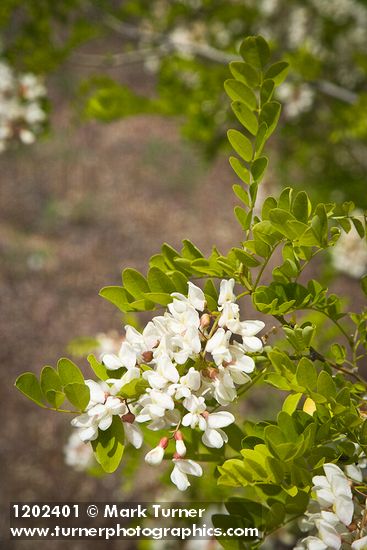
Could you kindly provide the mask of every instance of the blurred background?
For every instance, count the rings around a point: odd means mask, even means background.
[[[40,410],[13,389],[15,377],[26,370],[38,373],[44,364],[54,365],[61,355],[72,356],[87,373],[83,352],[113,348],[121,337],[122,323],[121,314],[97,295],[101,287],[120,283],[121,268],[129,266],[145,271],[149,257],[158,251],[163,240],[178,248],[183,237],[191,239],[207,254],[214,243],[223,252],[241,240],[241,231],[232,213],[236,200],[230,187],[237,181],[227,162],[226,128],[236,125],[223,89],[223,81],[230,76],[227,63],[236,59],[238,44],[245,35],[260,33],[269,40],[277,56],[289,60],[291,71],[278,96],[284,107],[279,130],[270,143],[271,165],[263,189],[274,191],[289,185],[307,190],[315,200],[354,201],[356,210],[367,207],[366,180],[367,146],[367,3],[361,0],[315,0],[299,1],[271,0],[134,0],[102,2],[34,0],[2,0],[0,11],[0,312],[2,400],[1,483],[0,548],[39,549],[39,541],[11,543],[7,540],[8,502],[13,501],[40,501],[144,499],[145,493],[167,501],[172,495],[159,493],[160,480],[144,474],[135,482],[136,470],[146,472],[137,459],[143,453],[129,454],[119,474],[103,477],[87,455],[70,442],[70,417]],[[360,298],[358,278],[367,271],[367,249],[351,231],[336,253],[314,266],[314,274],[345,296],[346,307],[358,306]],[[250,397],[243,412],[246,418],[271,415],[270,397],[261,394]],[[196,497],[220,500],[221,495],[198,485]],[[85,542],[68,543],[69,549],[85,548]],[[89,548],[106,548],[105,542],[87,543]],[[108,548],[127,547],[112,541]],[[59,549],[65,545],[54,541],[51,548]],[[274,547],[289,547],[286,540]],[[325,329],[325,338],[334,336]]]

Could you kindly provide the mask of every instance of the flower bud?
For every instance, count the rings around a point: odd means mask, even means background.
[[[146,462],[151,465],[159,465],[162,461],[164,457],[164,448],[160,446],[157,446],[146,454],[145,457],[145,462]]]
[[[206,313],[202,315],[200,319],[200,328],[203,329],[207,328],[210,324],[210,315]]]
[[[183,440],[183,436],[181,431],[177,431],[174,435],[174,439],[176,440],[176,453],[174,453],[180,456],[178,457],[184,457],[186,453],[186,447]]]
[[[133,423],[135,419],[135,415],[133,413],[129,412],[127,413],[121,417],[123,422],[126,422],[131,424]]]
[[[144,361],[148,363],[152,361],[153,357],[153,352],[151,351],[146,351],[142,353],[142,357]]]

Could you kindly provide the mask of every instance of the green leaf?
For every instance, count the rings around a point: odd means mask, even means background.
[[[74,406],[81,411],[84,411],[88,404],[90,399],[90,392],[89,388],[86,384],[78,383],[70,383],[64,386],[64,391],[67,398],[70,402]]]
[[[312,362],[306,358],[303,357],[300,361],[297,368],[296,375],[298,384],[303,387],[307,389],[313,390],[315,388],[317,381],[317,373],[315,368]]]
[[[95,441],[92,441],[92,445],[95,455],[97,461],[107,473],[113,473],[118,467],[122,458],[124,450],[124,431],[121,419],[115,415],[111,425],[106,431],[99,430],[98,437]]]
[[[243,486],[247,485],[248,483],[252,481],[252,477],[245,465],[243,461],[238,459],[231,459],[224,462],[223,466],[218,466],[218,470],[221,475],[218,480],[218,485],[226,485],[234,487]]]
[[[58,374],[60,378],[62,385],[64,386],[75,383],[79,384],[84,385],[84,378],[82,373],[80,370],[73,362],[66,358],[61,358],[58,362],[57,367],[58,365]]]
[[[311,204],[308,197],[307,193],[303,191],[299,191],[295,197],[292,206],[292,212],[297,219],[307,224],[309,217],[311,213]]]
[[[257,135],[255,141],[255,145],[256,157],[258,157],[261,153],[266,141],[268,133],[268,128],[267,124],[264,121],[260,123]]]
[[[270,52],[269,47],[267,43],[263,37],[259,36],[248,36],[242,43],[240,47],[240,53],[244,60],[252,66],[260,69],[265,66],[270,56]]]
[[[48,390],[45,394],[47,400],[54,408],[59,409],[65,399],[65,394],[66,393],[55,390]]]
[[[318,377],[317,384],[317,393],[319,393],[328,399],[335,397],[336,393],[336,389],[335,384],[330,374],[325,371],[321,371]]]
[[[259,84],[260,80],[260,76],[258,71],[253,67],[247,63],[236,61],[230,63],[229,67],[231,72],[235,79],[240,81],[247,85],[251,88],[256,88]]]
[[[259,123],[265,122],[268,127],[267,134],[267,138],[272,134],[276,127],[278,122],[281,110],[281,106],[280,103],[273,101],[267,103],[262,107],[260,115]]]
[[[218,291],[215,285],[214,284],[212,279],[207,279],[203,289],[207,302],[208,308],[212,311],[213,311],[217,310],[218,304],[217,305],[218,299]]]
[[[128,300],[127,295],[125,291],[122,287],[118,286],[108,286],[100,289],[99,295],[101,296],[116,306],[120,311],[124,312],[128,312],[132,310]]]
[[[289,63],[282,61],[276,63],[271,65],[267,70],[265,74],[265,78],[268,79],[272,79],[278,87],[283,81],[284,81],[287,75],[289,67]]]
[[[87,357],[88,363],[89,361],[90,366],[98,378],[103,381],[107,380],[110,377],[105,366],[100,362],[99,362],[93,354],[91,354]]]
[[[288,395],[283,404],[282,409],[282,410],[290,415],[294,414],[293,413],[297,408],[299,402],[303,394],[301,393],[294,393],[296,394],[292,394]]]
[[[245,161],[250,162],[252,159],[252,146],[250,140],[240,132],[236,130],[232,129],[227,131],[227,135],[230,143],[234,149]]]
[[[145,296],[148,300],[158,304],[161,305],[165,306],[172,302],[172,297],[170,294],[161,292],[150,292],[145,294]]]
[[[149,385],[147,381],[140,378],[132,379],[128,384],[126,384],[122,387],[118,394],[119,395],[125,398],[136,399],[145,392],[146,389]]]
[[[181,253],[184,258],[192,259],[192,260],[200,258],[203,258],[203,254],[201,252],[190,240],[186,239],[184,240],[183,241],[183,247]]]
[[[131,268],[128,268],[123,271],[122,277],[123,279],[123,284],[127,291],[136,299],[142,298],[145,292],[149,292],[149,287],[145,278],[145,277],[136,270]]]
[[[232,188],[236,196],[247,206],[249,206],[249,199],[248,194],[244,188],[241,185],[235,184]]]
[[[245,251],[245,250],[237,248],[233,248],[232,250],[234,253],[237,259],[246,266],[252,268],[252,267],[256,267],[261,264],[260,263],[255,257]]]
[[[23,393],[26,397],[45,409],[45,405],[43,402],[43,395],[41,387],[37,377],[31,372],[26,372],[19,376],[15,381],[15,385],[19,391]]]
[[[254,113],[250,110],[246,104],[240,101],[234,101],[231,105],[232,109],[240,123],[254,136],[258,133],[258,122],[257,118]]]
[[[265,157],[258,157],[252,164],[251,168],[251,172],[255,181],[259,182],[262,178],[267,167],[268,163],[268,159]]]
[[[257,108],[257,102],[256,97],[254,93],[249,86],[240,81],[233,79],[229,79],[224,82],[224,87],[227,94],[233,101],[240,101],[245,104],[252,111]]]
[[[246,184],[250,184],[251,179],[251,175],[249,171],[237,157],[230,156],[229,161],[232,168],[240,179]]]
[[[245,230],[249,229],[251,221],[251,212],[247,213],[244,209],[238,206],[234,207],[234,212],[236,217],[243,229],[244,230]]]
[[[62,403],[64,399],[64,395],[62,391],[62,386],[60,378],[57,372],[53,368],[49,366],[45,366],[41,372],[40,379],[40,383],[42,391],[46,398],[53,407],[59,408]]]
[[[262,84],[260,93],[261,103],[262,106],[271,100],[274,90],[275,86],[273,80],[267,79]]]
[[[365,234],[365,230],[362,221],[358,218],[354,218],[353,216],[352,221],[352,222],[360,238],[364,238]]]
[[[156,267],[152,267],[148,273],[148,282],[151,292],[157,293],[170,294],[176,290],[171,280],[163,271]]]

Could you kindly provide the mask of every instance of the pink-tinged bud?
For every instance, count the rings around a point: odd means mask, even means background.
[[[180,457],[184,457],[186,453],[186,447],[183,440],[183,436],[182,432],[178,430],[179,431],[176,431],[174,435],[174,439],[176,440],[176,455],[177,453]]]
[[[159,465],[162,461],[164,457],[164,453],[165,451],[164,447],[163,447],[159,445],[153,449],[146,454],[145,457],[145,462],[153,466],[155,465]]]
[[[181,439],[177,440],[176,441],[176,455],[177,453],[180,457],[184,457],[186,454],[186,447],[183,440]]]
[[[205,411],[201,413],[201,415],[206,421],[209,416],[209,412],[207,411]]]
[[[158,446],[163,447],[161,448],[166,449],[169,443],[169,439],[167,437],[163,437],[159,442]]]
[[[153,357],[153,352],[151,351],[146,351],[142,353],[142,357],[144,361],[148,363],[152,361]]]
[[[135,419],[135,415],[133,413],[129,412],[127,413],[121,417],[123,422],[124,422],[132,424],[133,423]]]
[[[183,440],[183,436],[181,430],[180,432],[179,430],[174,433],[174,438],[176,441],[181,440]]]
[[[207,328],[210,324],[211,321],[210,316],[210,315],[206,313],[202,315],[200,319],[200,328],[203,329]]]

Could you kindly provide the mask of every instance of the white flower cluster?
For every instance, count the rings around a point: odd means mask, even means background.
[[[175,442],[174,467],[170,478],[180,490],[185,490],[190,484],[186,475],[202,476],[202,468],[192,460],[185,458],[186,448],[180,426],[202,431],[202,443],[207,447],[220,448],[228,441],[227,435],[223,429],[233,423],[236,418],[228,411],[217,411],[218,407],[230,404],[237,397],[237,386],[247,383],[255,367],[254,359],[247,354],[262,351],[262,341],[255,335],[265,327],[262,321],[241,321],[239,308],[234,291],[234,279],[221,281],[217,312],[206,311],[206,302],[204,292],[192,283],[188,282],[188,297],[176,292],[172,294],[172,301],[163,315],[155,317],[147,324],[141,333],[131,326],[126,326],[126,336],[118,354],[105,354],[102,359],[109,372],[123,369],[122,377],[109,379],[105,382],[85,381],[90,390],[90,401],[84,413],[71,421],[72,425],[78,428],[80,438],[84,441],[94,441],[98,436],[98,430],[105,430],[109,428],[115,415],[121,417],[124,425],[126,438],[138,449],[142,444],[143,436],[138,424],[146,422],[149,430],[171,430],[146,456],[146,462],[157,466],[162,460],[170,439]],[[134,380],[140,380],[146,384],[145,392],[132,403],[119,396],[120,389]],[[212,411],[208,410],[210,401]]]
[[[328,463],[323,466],[325,476],[314,476],[313,479],[316,501],[311,501],[310,506],[302,525],[303,529],[308,531],[316,527],[318,536],[308,536],[298,543],[294,550],[338,550],[343,547],[347,547],[353,550],[362,550],[367,548],[367,536],[361,536],[361,531],[357,528],[358,520],[354,518],[356,511],[350,482],[342,470],[336,464]]]
[[[4,61],[0,61],[0,152],[4,151],[11,142],[18,141],[24,144],[30,144],[34,142],[38,134],[42,131],[46,118],[46,114],[42,106],[42,101],[45,97],[46,91],[41,79],[37,76],[31,73],[21,74],[16,74],[10,66]]]
[[[354,278],[359,278],[367,273],[367,244],[366,240],[360,237],[353,225],[351,229],[348,233],[342,232],[342,233],[334,247],[330,249],[332,262],[335,269],[348,275]],[[359,212],[352,214],[356,217],[359,217]],[[364,219],[360,216],[361,221]]]

